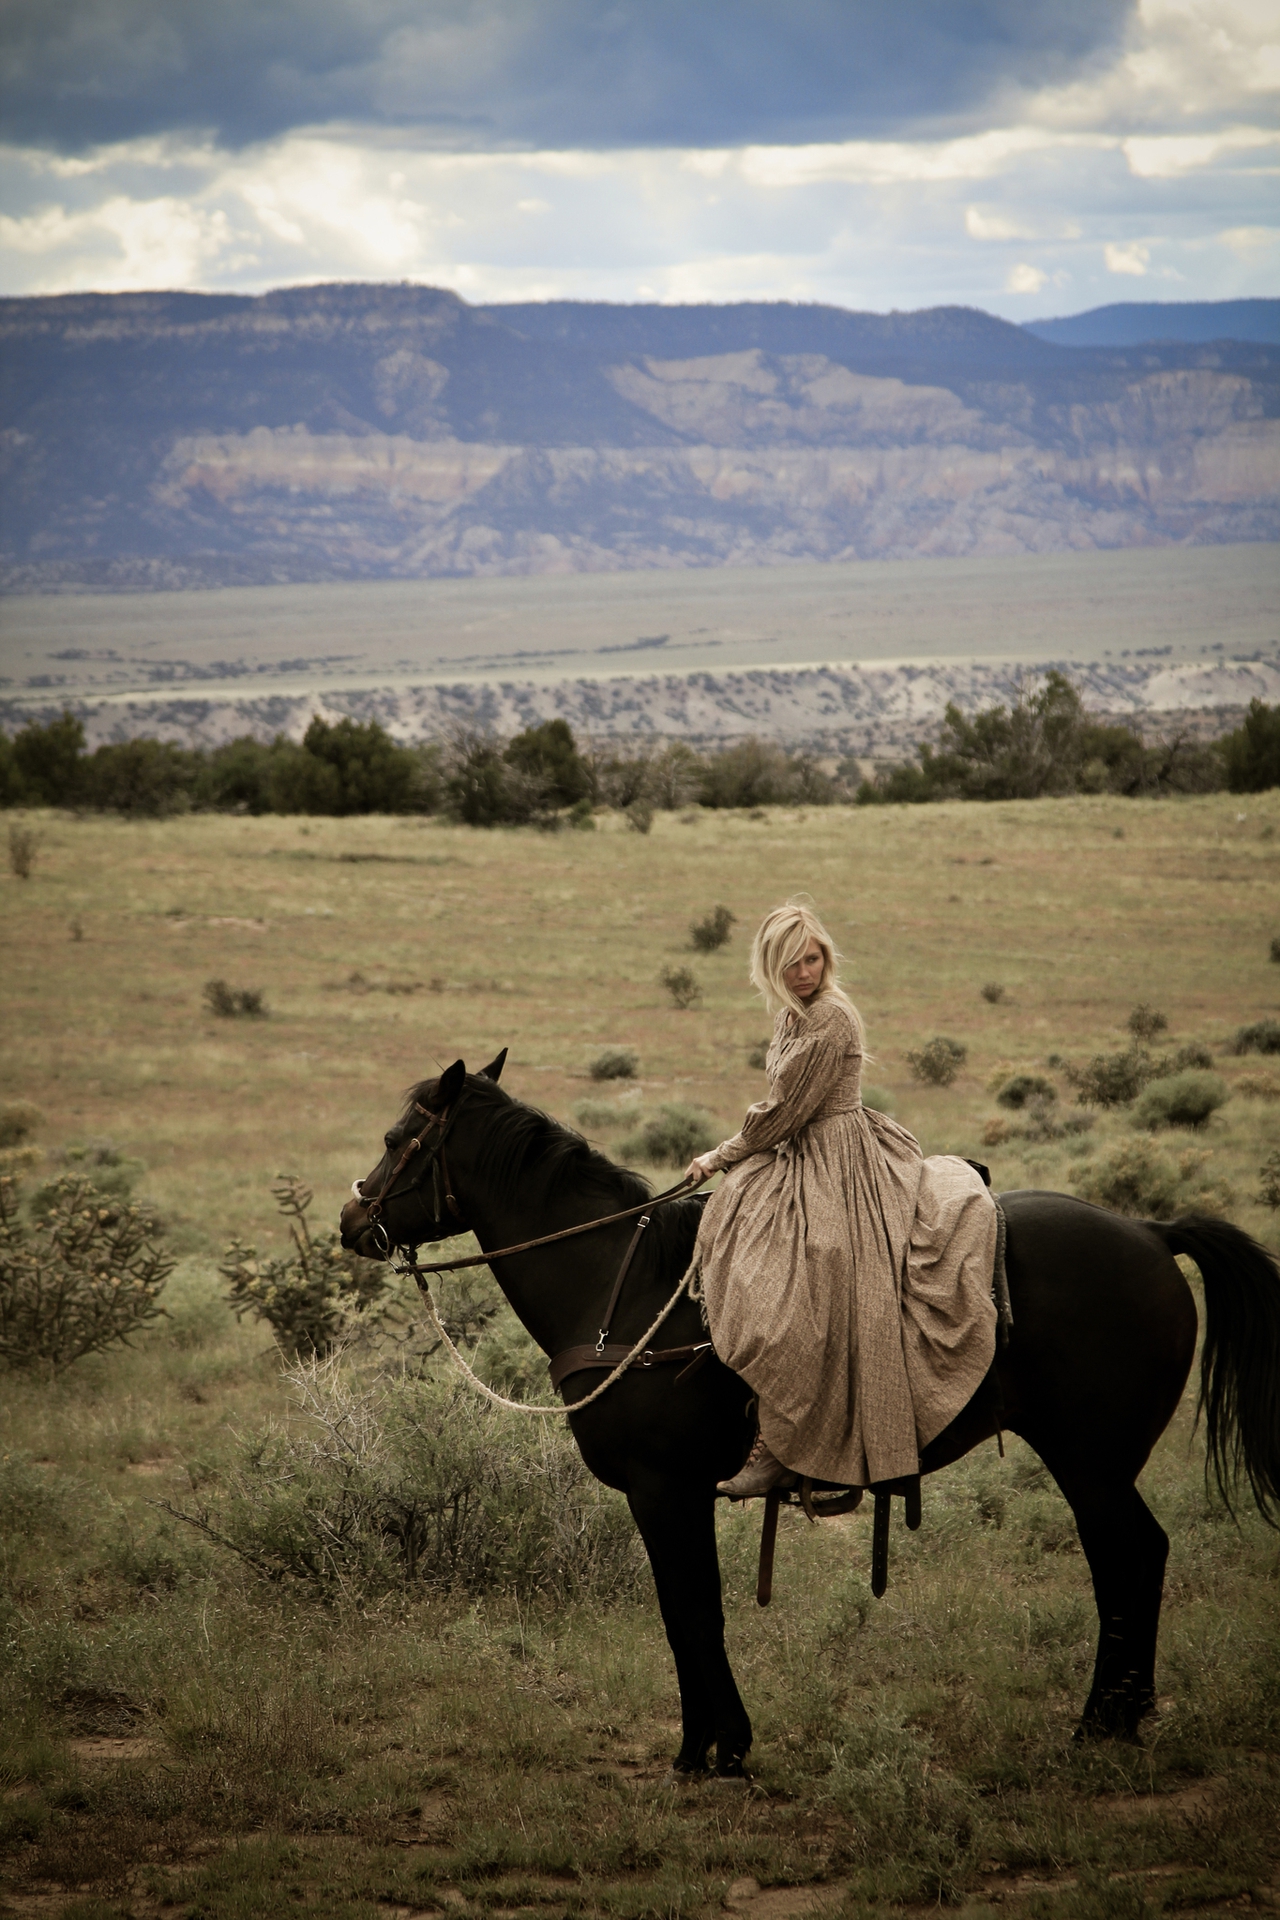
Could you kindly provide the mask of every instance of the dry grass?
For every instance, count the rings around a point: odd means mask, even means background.
[[[276,1353],[220,1301],[212,1260],[229,1235],[275,1239],[271,1176],[296,1170],[315,1186],[321,1220],[369,1163],[405,1084],[460,1054],[476,1065],[508,1043],[511,1090],[566,1117],[591,1089],[586,1064],[606,1046],[638,1051],[645,1108],[679,1100],[732,1124],[762,1084],[744,1060],[762,1030],[740,948],[700,960],[703,1005],[678,1013],[658,983],[707,898],[723,899],[747,930],[782,893],[807,888],[843,947],[876,1062],[869,1075],[929,1150],[965,1150],[991,1162],[997,1185],[1070,1186],[1074,1167],[1134,1134],[1123,1112],[1076,1139],[980,1144],[1000,1084],[1019,1071],[1062,1077],[1047,1061],[1121,1048],[1135,1001],[1167,1012],[1171,1048],[1198,1039],[1220,1057],[1239,1025],[1280,1013],[1280,976],[1268,960],[1280,866],[1280,795],[1145,804],[1111,800],[657,819],[648,837],[609,821],[595,835],[486,834],[416,822],[187,819],[157,825],[42,818],[42,859],[28,882],[3,876],[5,1052],[0,1099],[38,1106],[43,1147],[107,1137],[137,1161],[185,1259],[166,1296],[174,1317],[132,1352],[86,1362],[55,1383],[0,1380],[0,1450],[11,1485],[0,1558],[0,1787],[11,1911],[109,1917],[489,1911],[655,1916],[712,1910],[733,1886],[735,1910],[774,1920],[799,1911],[771,1890],[804,1887],[851,1916],[876,1905],[1004,1906],[1033,1920],[1108,1920],[1276,1900],[1280,1733],[1276,1543],[1252,1522],[1239,1533],[1205,1513],[1184,1409],[1143,1482],[1174,1542],[1159,1683],[1165,1707],[1144,1751],[1070,1747],[1091,1651],[1092,1601],[1066,1509],[1023,1449],[984,1450],[928,1487],[921,1534],[895,1532],[889,1597],[869,1600],[865,1522],[783,1526],[775,1607],[761,1615],[750,1599],[758,1515],[724,1517],[731,1647],[757,1731],[755,1794],[662,1788],[675,1711],[673,1677],[654,1608],[538,1610],[409,1599],[330,1609],[262,1589],[156,1512],[219,1474],[239,1432],[286,1412]],[[1257,1200],[1259,1166],[1280,1144],[1280,1104],[1259,1092],[1257,1059],[1214,1058],[1235,1095],[1194,1142],[1200,1176],[1231,1190],[1230,1216],[1277,1246],[1277,1217]],[[260,984],[272,1014],[259,1022],[215,1021],[201,1001],[211,976]],[[969,1048],[952,1087],[920,1088],[905,1055],[940,1031]],[[413,996],[327,991],[354,971],[432,982]]]

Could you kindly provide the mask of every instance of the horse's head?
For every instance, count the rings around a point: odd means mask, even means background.
[[[342,1245],[368,1258],[387,1259],[394,1248],[437,1241],[466,1230],[448,1185],[446,1143],[467,1078],[465,1063],[459,1059],[438,1077],[416,1086],[400,1119],[384,1134],[384,1153],[369,1174],[355,1182],[340,1217]],[[506,1048],[480,1072],[493,1083],[499,1079],[506,1056]]]

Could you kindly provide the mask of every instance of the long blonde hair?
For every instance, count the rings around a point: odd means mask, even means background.
[[[841,957],[828,931],[811,908],[795,899],[769,911],[755,935],[751,951],[750,978],[773,1015],[784,1009],[801,1018],[819,997],[835,998],[849,1008],[861,1044],[863,1031],[860,1015],[839,984],[838,971]],[[818,945],[824,956],[824,967],[819,987],[808,1007],[786,986],[784,971],[797,960],[811,942]]]

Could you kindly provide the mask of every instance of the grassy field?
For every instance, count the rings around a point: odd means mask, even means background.
[[[1206,1131],[1156,1141],[1189,1199],[1201,1190],[1275,1249],[1280,1222],[1257,1198],[1261,1162],[1280,1145],[1280,1062],[1226,1052],[1239,1025],[1280,1015],[1280,969],[1267,956],[1280,924],[1280,794],[1143,803],[1104,798],[991,806],[660,816],[646,838],[607,818],[594,833],[474,832],[433,821],[188,818],[148,825],[44,815],[31,879],[1,878],[5,1043],[0,1100],[35,1104],[42,1151],[107,1140],[142,1172],[181,1259],[155,1332],[53,1379],[0,1374],[0,1912],[95,1920],[331,1914],[747,1914],[765,1920],[893,1906],[1099,1920],[1280,1905],[1280,1551],[1253,1515],[1236,1528],[1205,1504],[1188,1403],[1160,1445],[1142,1487],[1173,1540],[1158,1683],[1162,1706],[1142,1749],[1071,1746],[1093,1653],[1093,1602],[1067,1509],[1024,1447],[985,1448],[926,1487],[922,1532],[894,1532],[888,1597],[869,1596],[869,1527],[859,1515],[815,1530],[784,1517],[773,1608],[753,1605],[758,1508],[722,1519],[731,1654],[756,1728],[753,1789],[664,1786],[678,1712],[666,1645],[643,1578],[619,1582],[613,1604],[538,1591],[310,1590],[304,1582],[267,1584],[162,1510],[223,1486],[258,1434],[299,1434],[297,1402],[263,1326],[230,1317],[215,1264],[229,1236],[283,1245],[268,1185],[283,1170],[305,1176],[325,1222],[369,1165],[405,1084],[462,1054],[474,1066],[509,1044],[509,1090],[567,1119],[584,1099],[617,1099],[587,1079],[588,1060],[612,1043],[640,1054],[639,1104],[695,1103],[728,1132],[763,1084],[746,1055],[768,1026],[744,978],[749,927],[780,896],[805,888],[838,937],[875,1058],[866,1080],[930,1151],[959,1150],[990,1161],[996,1186],[1076,1187],[1137,1135],[1122,1112],[1079,1136],[989,1144],[996,1077],[1023,1068],[1066,1082],[1058,1065],[1122,1047],[1135,1002],[1166,1013],[1168,1047],[1205,1043],[1234,1093]],[[915,1085],[905,1054],[938,1033],[966,1044],[967,1064],[949,1089]],[[264,991],[267,1019],[214,1019],[201,998],[210,978]],[[723,954],[691,954],[689,923],[722,901],[739,919]],[[531,1423],[484,1415],[487,1443],[529,1471]],[[670,964],[693,966],[703,1003],[679,1013],[657,982]],[[547,1472],[564,1472],[564,1441],[547,1439]]]

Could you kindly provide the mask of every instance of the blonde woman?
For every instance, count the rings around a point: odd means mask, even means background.
[[[990,1291],[996,1239],[995,1206],[974,1167],[951,1155],[924,1159],[914,1137],[884,1114],[861,1105],[863,1034],[859,1015],[838,982],[838,956],[829,934],[809,908],[791,902],[768,913],[753,942],[750,977],[776,1018],[766,1061],[769,1096],[749,1109],[741,1131],[689,1165],[691,1176],[727,1172],[704,1211],[696,1252],[714,1351],[751,1384],[759,1403],[760,1436],[744,1468],[720,1490],[737,1499],[764,1493],[790,1472],[855,1487],[918,1472],[920,1452],[969,1401],[995,1356],[995,1314]]]

